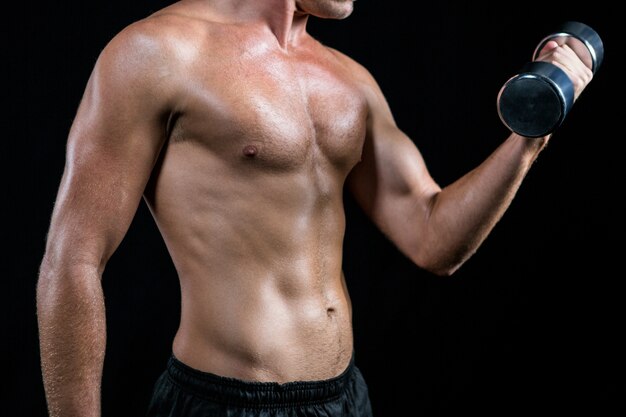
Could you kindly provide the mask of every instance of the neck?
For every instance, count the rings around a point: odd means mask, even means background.
[[[297,9],[295,0],[191,0],[194,1],[200,1],[209,4],[211,8],[221,15],[230,20],[242,22],[254,22],[262,24],[268,27],[275,37],[282,48],[286,48],[290,45],[296,44],[306,33],[306,25],[309,15]]]

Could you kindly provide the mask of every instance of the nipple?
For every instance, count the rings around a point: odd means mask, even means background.
[[[250,158],[254,157],[258,152],[258,148],[253,145],[246,145],[243,149],[243,155]]]

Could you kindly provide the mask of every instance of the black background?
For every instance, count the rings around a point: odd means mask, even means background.
[[[353,15],[344,21],[309,21],[310,33],[365,65],[379,81],[400,126],[418,145],[435,180],[445,186],[481,162],[508,134],[496,114],[495,98],[502,84],[529,58],[537,42],[563,20],[579,20],[592,26],[602,36],[607,53],[602,67],[532,168],[509,210],[476,254],[451,278],[429,275],[409,262],[376,230],[346,194],[347,225],[344,268],[353,300],[356,359],[368,383],[376,416],[437,415],[451,411],[511,414],[517,413],[593,411],[594,415],[625,415],[624,275],[622,269],[624,247],[623,102],[624,39],[620,35],[623,11],[605,2],[591,2],[587,7],[524,3],[492,5],[358,0]],[[17,12],[5,13],[3,66],[6,104],[2,159],[5,260],[2,264],[2,314],[3,402],[16,411],[10,415],[45,416],[45,404],[40,370],[35,308],[35,285],[51,211],[62,172],[67,133],[95,59],[108,40],[123,27],[171,2],[110,0],[106,2],[69,1],[20,6]],[[155,379],[163,371],[179,317],[179,289],[175,270],[149,213],[143,202],[124,241],[107,266],[103,280],[107,309],[108,334],[103,387],[103,416],[142,416]]]

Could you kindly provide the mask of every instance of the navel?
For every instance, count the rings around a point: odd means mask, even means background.
[[[246,145],[243,149],[242,151],[243,155],[249,158],[252,158],[257,155],[258,151],[257,147],[253,145]]]

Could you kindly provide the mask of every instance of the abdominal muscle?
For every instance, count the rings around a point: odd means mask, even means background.
[[[223,276],[204,285],[198,279],[195,284],[190,284],[193,279],[183,280],[181,323],[173,344],[173,353],[181,361],[194,368],[219,375],[252,381],[272,381],[281,382],[328,379],[339,374],[347,367],[352,351],[351,321],[347,295],[342,288],[334,288],[342,284],[329,284],[323,295],[312,289],[308,295],[292,296],[284,293],[275,282],[275,276],[237,278]],[[219,281],[224,278],[228,283]]]
[[[213,163],[200,153],[183,152],[185,144],[179,144],[167,151],[146,199],[171,255],[179,276],[181,288],[181,321],[172,346],[174,356],[190,367],[215,374],[249,381],[278,382],[324,380],[338,375],[348,367],[353,348],[350,301],[341,267],[345,223],[341,191],[344,178],[322,175],[318,169],[309,167],[289,174],[258,172],[248,166],[234,166],[217,162]]]

